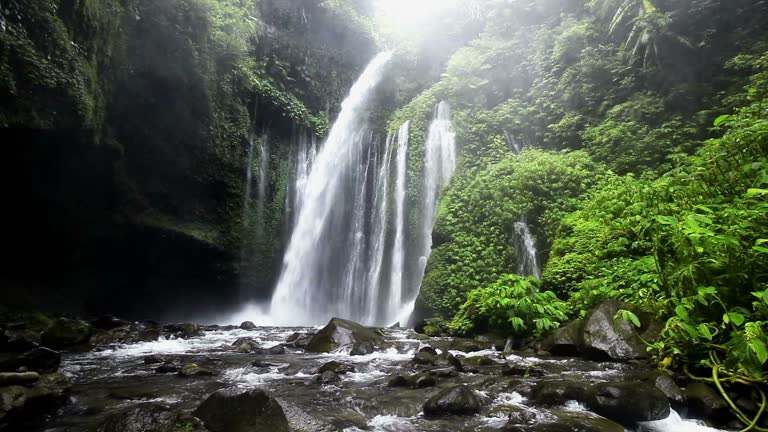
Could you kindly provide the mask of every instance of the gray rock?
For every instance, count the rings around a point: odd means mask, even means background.
[[[436,355],[429,352],[425,352],[419,351],[421,352],[416,353],[412,361],[416,364],[423,365],[432,365],[435,363]]]
[[[501,430],[512,432],[624,432],[625,428],[620,424],[605,418],[584,412],[555,411],[553,421],[520,421],[513,419]]]
[[[163,405],[153,404],[142,404],[127,410],[110,415],[105,421],[98,432],[175,432],[179,431],[192,432],[203,432],[205,429],[198,419],[191,417],[182,415],[181,413]]]
[[[581,349],[585,355],[596,360],[605,360],[624,361],[647,358],[648,354],[645,343],[635,334],[631,324],[621,319],[614,320],[614,317],[619,310],[628,308],[628,305],[616,300],[607,300],[596,307],[589,313],[585,319],[582,335],[583,344]],[[637,313],[643,325],[639,330],[640,336],[647,341],[651,342],[656,340],[662,327],[650,314]]]
[[[178,372],[178,376],[183,377],[199,377],[212,376],[216,375],[216,372],[210,369],[199,366],[195,364],[189,364],[182,367]]]
[[[320,374],[329,371],[339,374],[353,373],[357,369],[352,365],[342,363],[335,361],[330,361],[321,366],[315,373]]]
[[[425,347],[421,347],[418,352],[422,352],[431,354],[435,356],[439,355],[438,354],[436,350],[433,347],[429,346],[423,346]]]
[[[483,404],[480,398],[468,387],[464,385],[461,385],[446,389],[438,393],[426,401],[423,408],[424,416],[431,417],[445,415],[472,415],[477,414],[481,411]]]
[[[269,348],[264,348],[258,347],[252,348],[250,352],[255,354],[262,355],[279,355],[287,353],[283,344],[279,344]]]
[[[155,373],[161,374],[170,373],[178,373],[181,369],[180,365],[172,361],[166,361],[155,369]]]
[[[586,405],[594,412],[604,417],[621,423],[627,426],[631,426],[638,422],[666,419],[670,413],[670,406],[665,394],[656,388],[650,385],[639,383],[598,383],[591,387],[592,393]]]
[[[257,327],[253,322],[249,321],[243,321],[239,327],[239,328],[245,330],[253,330],[257,328]]]
[[[296,348],[306,348],[309,343],[312,339],[315,333],[299,333],[297,332],[288,337],[286,341],[286,345]]]
[[[384,340],[379,330],[367,328],[357,323],[347,320],[336,318],[332,318],[329,323],[310,340],[306,348],[308,352],[318,352],[325,353],[343,349],[349,349],[353,355],[363,354],[373,352],[374,349],[384,346]]]
[[[15,385],[5,386],[0,386],[0,424],[8,423],[8,430],[17,430],[14,425],[14,420],[26,420],[41,417],[56,410],[68,401],[71,382],[61,374],[55,373],[41,376],[38,380],[26,386]]]
[[[252,432],[256,431],[289,432],[289,425],[285,414],[279,403],[264,391],[259,389],[243,390],[230,389],[217,391],[211,395],[193,412],[194,416],[202,420],[207,428],[212,432]]]
[[[714,416],[721,417],[723,412],[728,410],[728,404],[714,388],[704,383],[699,382],[695,382],[688,385],[685,392],[690,412],[693,416],[703,418]]]
[[[172,336],[176,338],[187,339],[202,336],[204,333],[200,325],[193,323],[178,323],[174,324],[171,324],[164,326],[164,331],[168,332]]]
[[[553,331],[551,335],[542,342],[542,348],[547,351],[556,356],[579,356],[583,343],[582,332],[584,324],[584,320],[575,320]]]
[[[502,367],[501,374],[504,376],[511,376],[534,377],[542,377],[547,375],[546,371],[538,367],[534,366],[517,365],[503,364]]]
[[[583,382],[574,380],[548,379],[535,384],[528,399],[534,404],[549,407],[562,405],[571,400],[575,400],[579,402],[585,402],[590,399],[590,391]]]
[[[337,383],[341,381],[341,377],[334,372],[330,371],[326,371],[318,375],[315,380],[323,384],[332,384]]]
[[[490,344],[486,342],[480,342],[476,340],[472,339],[460,338],[456,338],[451,341],[448,349],[451,350],[461,351],[467,353],[479,351],[490,348]]]
[[[165,358],[159,355],[148,355],[143,358],[143,363],[147,365],[163,363],[167,361],[166,360]]]

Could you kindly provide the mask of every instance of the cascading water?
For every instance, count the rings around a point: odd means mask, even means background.
[[[299,214],[303,204],[303,199],[309,173],[317,151],[317,145],[315,136],[306,130],[302,130],[298,135],[298,139],[294,161],[295,165],[292,173],[287,183],[285,206],[286,226],[287,232],[290,232],[297,223]]]
[[[522,276],[534,276],[540,279],[541,273],[537,258],[537,250],[535,244],[535,239],[531,233],[529,225],[525,221],[515,222],[514,227],[518,240],[516,243],[518,246],[518,274]]]
[[[510,134],[505,130],[504,131],[505,138],[510,148],[514,153],[519,155],[521,151],[521,148],[519,142]]]
[[[360,184],[368,182],[369,169],[361,168],[361,161],[368,167],[367,148],[373,140],[370,134],[364,133],[367,116],[366,108],[376,86],[381,79],[392,54],[387,52],[375,57],[352,88],[324,145],[317,155],[312,168],[307,178],[300,211],[284,258],[282,272],[272,299],[270,315],[273,323],[285,325],[321,324],[333,316],[339,316],[371,324],[376,313],[369,308],[377,302],[369,297],[377,294],[378,290],[365,287],[368,271],[346,272],[351,261],[374,254],[364,253],[371,245],[362,243],[358,252],[356,245],[360,233],[355,225],[361,207],[365,211],[368,198],[362,196]],[[357,269],[369,269],[372,263],[353,266]],[[352,294],[347,290],[351,286],[356,286]]]
[[[418,234],[419,248],[418,268],[405,296],[407,300],[401,308],[398,318],[401,323],[407,321],[412,312],[419,288],[423,279],[427,261],[431,253],[432,241],[432,232],[437,216],[437,210],[440,188],[450,181],[456,166],[455,134],[452,129],[450,105],[443,100],[436,107],[435,117],[430,125],[427,140],[425,144],[425,151],[421,217]]]
[[[269,157],[269,138],[265,128],[260,141],[259,170],[258,191],[257,196],[258,214],[260,223],[262,222],[267,190],[267,176]]]
[[[405,220],[406,210],[405,205],[407,173],[407,161],[409,138],[409,130],[410,122],[406,121],[399,129],[397,137],[397,155],[396,178],[394,194],[394,213],[395,235],[392,253],[390,280],[390,286],[388,297],[387,319],[398,315],[402,306],[404,277],[403,276],[405,261]]]

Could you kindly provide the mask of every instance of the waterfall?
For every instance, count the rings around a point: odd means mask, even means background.
[[[514,151],[515,154],[519,155],[521,151],[521,149],[520,145],[515,138],[511,135],[505,130],[504,131],[505,138],[510,148],[510,149]]]
[[[259,173],[258,188],[257,201],[259,213],[259,223],[263,223],[263,212],[266,198],[267,186],[267,175],[269,155],[269,140],[266,128],[262,134],[260,142],[259,167]]]
[[[443,100],[437,105],[435,116],[429,127],[427,140],[425,144],[424,177],[422,196],[421,218],[418,235],[419,249],[418,270],[406,296],[409,300],[403,306],[399,317],[400,321],[406,321],[412,312],[419,288],[423,279],[427,261],[431,253],[432,241],[432,232],[437,216],[437,210],[440,188],[449,182],[456,165],[455,134],[452,130],[450,105]]]
[[[406,211],[405,206],[408,146],[409,140],[409,127],[410,123],[406,121],[399,129],[397,136],[397,154],[396,177],[394,196],[394,212],[395,234],[394,244],[392,250],[392,256],[389,297],[387,317],[393,319],[398,315],[402,306],[403,275],[405,260],[405,229]]]
[[[298,216],[303,204],[303,199],[310,170],[313,162],[316,156],[317,148],[316,137],[310,132],[302,128],[298,135],[295,151],[294,166],[286,185],[285,212],[285,223],[286,231],[290,232],[298,221]]]
[[[529,226],[525,220],[514,223],[515,234],[519,237],[518,246],[518,274],[524,276],[534,276],[540,279],[541,273],[537,259],[537,252],[535,244],[535,240],[530,231]]]
[[[296,224],[283,260],[283,268],[272,299],[270,315],[275,325],[312,325],[324,323],[334,315],[366,323],[373,323],[375,314],[369,308],[377,302],[370,297],[378,294],[378,290],[366,286],[370,262],[355,264],[349,273],[350,263],[364,256],[369,257],[376,254],[367,253],[371,246],[362,230],[365,224],[356,225],[365,215],[370,197],[365,186],[370,180],[370,147],[375,141],[370,133],[366,133],[367,108],[375,87],[381,79],[392,54],[388,52],[376,56],[353,86],[323,146],[317,154],[306,180]],[[373,209],[372,214],[377,214],[378,209]]]

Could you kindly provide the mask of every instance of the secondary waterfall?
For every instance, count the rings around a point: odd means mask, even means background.
[[[267,176],[269,157],[269,138],[265,128],[260,141],[259,168],[259,174],[257,199],[259,222],[261,223],[263,219],[263,214],[267,190]]]
[[[411,313],[422,281],[432,246],[432,233],[437,216],[437,210],[440,188],[450,181],[456,166],[455,134],[452,129],[450,105],[443,100],[436,107],[434,120],[430,123],[425,149],[421,215],[418,234],[419,250],[417,271],[406,295],[407,300],[399,317],[401,321],[405,321]]]
[[[317,144],[315,136],[307,130],[301,130],[298,134],[298,139],[294,161],[295,166],[290,175],[287,184],[285,204],[285,225],[288,233],[295,226],[298,221],[298,216],[303,205],[303,200],[309,173],[317,151]]]
[[[374,263],[350,264],[356,260],[376,255],[364,252],[372,248],[363,230],[370,230],[370,224],[357,223],[362,219],[373,223],[375,218],[366,218],[367,203],[370,199],[367,187],[371,161],[370,152],[381,151],[373,136],[366,132],[367,107],[375,87],[381,79],[392,54],[388,52],[376,56],[353,86],[325,143],[317,155],[312,168],[307,178],[300,211],[283,262],[282,272],[272,299],[270,315],[274,324],[287,325],[311,325],[323,323],[335,315],[371,324],[376,314],[371,308],[378,301],[369,297],[378,294],[378,289],[362,286],[367,282],[368,270]]]
[[[519,240],[515,243],[518,245],[518,274],[524,276],[534,276],[540,278],[541,274],[537,258],[537,250],[535,244],[535,239],[531,233],[529,225],[524,221],[514,223],[514,228]]]
[[[406,210],[405,206],[408,146],[409,140],[409,128],[410,122],[406,121],[399,129],[397,136],[398,147],[397,154],[396,178],[394,196],[394,208],[395,237],[392,252],[392,260],[390,276],[390,289],[388,294],[389,300],[387,317],[392,318],[398,316],[402,305],[405,258],[405,221]]]

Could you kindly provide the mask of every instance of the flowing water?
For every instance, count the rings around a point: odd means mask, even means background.
[[[427,344],[440,351],[447,351],[450,339],[438,338],[422,341],[411,330],[385,329],[385,339],[390,348],[367,355],[353,356],[343,353],[315,354],[296,348],[287,348],[286,354],[260,355],[239,353],[232,343],[239,338],[248,336],[265,348],[284,343],[293,332],[315,332],[318,328],[278,328],[268,327],[246,330],[230,327],[209,328],[202,336],[189,339],[166,339],[130,345],[114,345],[101,350],[82,354],[65,354],[61,370],[73,380],[72,402],[41,430],[82,432],[95,430],[110,414],[144,403],[160,403],[188,412],[198,406],[207,395],[221,388],[264,388],[279,400],[292,422],[310,418],[317,424],[332,426],[311,430],[376,431],[389,432],[434,431],[476,432],[495,431],[504,426],[511,414],[523,414],[533,423],[557,423],[564,413],[581,416],[595,416],[573,400],[557,407],[544,408],[531,403],[526,396],[538,381],[568,379],[591,383],[626,379],[638,366],[616,363],[602,363],[566,358],[537,357],[521,353],[502,353],[492,348],[472,353],[449,351],[467,363],[478,357],[487,357],[491,362],[453,377],[438,378],[435,387],[413,389],[389,387],[386,382],[394,375],[416,373],[425,369],[411,361],[415,352]],[[479,415],[426,419],[422,412],[422,403],[441,390],[459,384],[466,384],[482,399],[484,407]],[[146,355],[158,355],[181,364],[193,363],[213,370],[216,375],[192,378],[155,373],[156,364],[144,364]],[[694,432],[715,431],[691,421],[684,421],[674,411],[667,420],[644,423],[639,430],[651,432]],[[352,365],[356,371],[342,376],[338,383],[322,384],[316,380],[315,370],[332,360]],[[545,377],[509,377],[500,375],[501,366],[505,364],[544,371]],[[255,359],[262,364],[253,366]]]
[[[360,234],[364,224],[356,224],[360,217],[366,219],[367,201],[371,195],[365,193],[370,168],[369,147],[376,141],[366,129],[368,105],[376,86],[381,79],[392,54],[388,52],[376,56],[353,86],[326,141],[317,155],[307,178],[300,211],[284,258],[282,271],[271,303],[270,318],[273,323],[288,325],[312,325],[324,322],[331,316],[341,316],[371,324],[373,313],[368,309],[377,302],[370,298],[377,290],[359,289],[359,285],[365,283],[370,263],[353,265],[350,273],[350,263],[364,256],[372,256],[364,251],[371,247],[363,241],[369,237]]]
[[[402,306],[402,293],[404,281],[405,251],[405,226],[406,212],[405,203],[407,183],[407,162],[409,138],[409,128],[410,122],[405,122],[399,129],[397,137],[397,159],[394,204],[395,238],[392,250],[392,260],[390,276],[390,289],[388,295],[389,300],[387,314],[387,319],[394,319],[399,313]]]
[[[517,236],[515,243],[518,248],[518,274],[524,276],[530,276],[541,277],[541,271],[538,263],[537,254],[537,250],[535,244],[535,240],[531,232],[528,224],[524,221],[514,223],[515,232]]]

